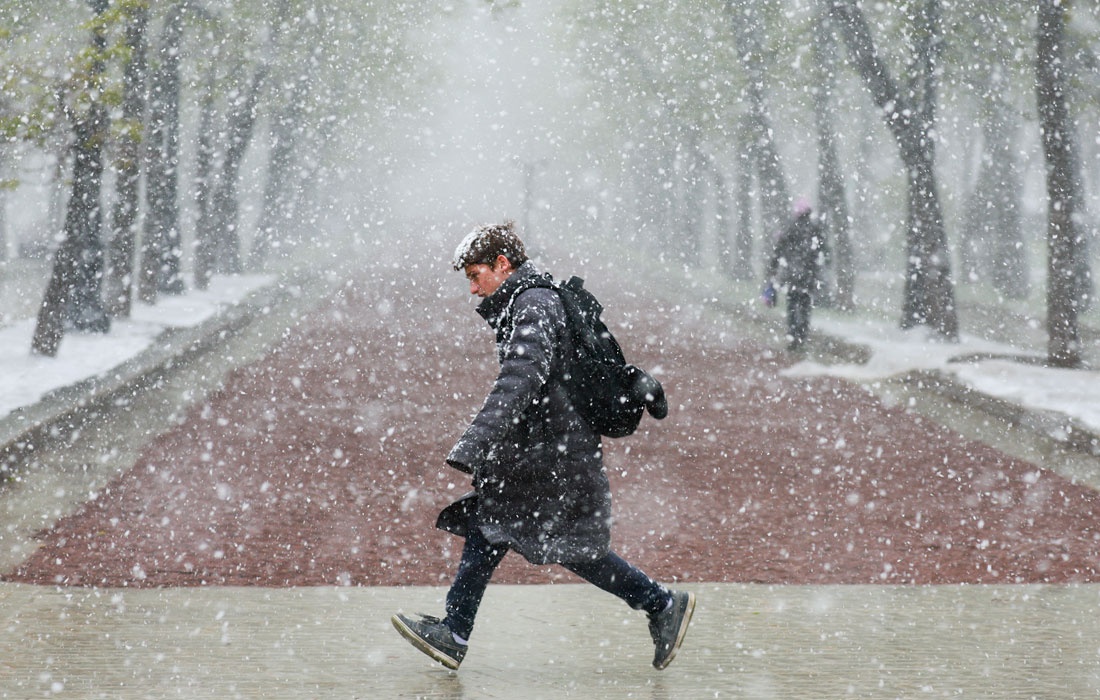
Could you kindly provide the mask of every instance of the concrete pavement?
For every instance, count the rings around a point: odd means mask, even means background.
[[[452,673],[411,648],[390,626],[389,617],[395,610],[440,612],[445,588],[196,588],[155,590],[67,589],[4,584],[0,591],[0,698],[563,698],[788,698],[1083,698],[1100,696],[1100,586],[770,586],[731,584],[687,584],[700,597],[694,621],[677,660],[663,673],[650,667],[652,652],[644,616],[588,585],[490,586],[464,667]]]

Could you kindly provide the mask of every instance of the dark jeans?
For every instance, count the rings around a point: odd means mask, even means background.
[[[788,333],[792,344],[802,344],[807,338],[809,329],[812,306],[812,295],[802,291],[789,291],[787,295],[787,319]]]
[[[464,639],[469,638],[482,597],[493,573],[508,551],[507,545],[493,545],[483,536],[472,517],[458,570],[447,596],[445,623],[453,633]],[[654,614],[664,609],[670,597],[669,591],[617,555],[611,552],[596,561],[561,564],[565,568],[598,587],[617,596],[633,608]]]

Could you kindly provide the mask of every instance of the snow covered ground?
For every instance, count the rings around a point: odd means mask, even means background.
[[[191,290],[180,296],[161,296],[155,305],[134,303],[131,318],[114,322],[108,334],[66,333],[54,359],[33,355],[30,350],[36,319],[22,319],[0,329],[0,416],[8,415],[15,409],[34,404],[50,391],[107,372],[151,346],[165,329],[196,326],[217,313],[220,309],[238,302],[254,290],[271,283],[275,278],[271,275],[216,276],[206,291]]]
[[[1077,420],[1090,429],[1100,432],[1100,371],[1054,369],[1007,359],[978,359],[992,356],[1035,357],[1042,361],[1042,355],[1025,352],[1014,346],[984,340],[963,334],[958,343],[939,343],[926,341],[927,328],[916,328],[904,331],[887,322],[847,321],[826,318],[813,323],[824,332],[868,347],[873,355],[866,364],[825,365],[811,361],[800,362],[785,371],[788,376],[830,375],[863,382],[885,378],[912,370],[938,370],[978,391],[1027,408],[1059,412]]]

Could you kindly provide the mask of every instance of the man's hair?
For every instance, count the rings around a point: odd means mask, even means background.
[[[478,226],[467,235],[455,250],[452,264],[456,271],[461,271],[471,264],[484,264],[492,266],[499,255],[503,255],[511,264],[513,268],[517,268],[528,260],[523,243],[515,232],[515,225],[513,221],[507,220],[500,224]]]

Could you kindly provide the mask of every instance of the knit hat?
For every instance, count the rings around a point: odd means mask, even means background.
[[[793,208],[793,213],[796,218],[812,211],[812,205],[809,199],[805,196],[801,196],[794,201]]]

